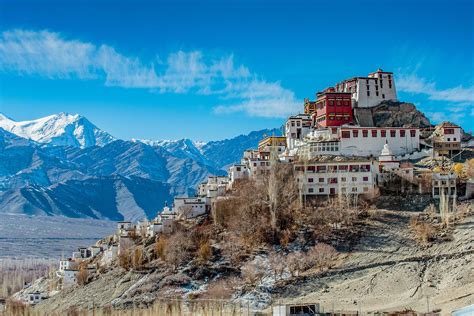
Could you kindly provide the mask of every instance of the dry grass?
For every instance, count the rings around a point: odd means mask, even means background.
[[[43,259],[35,259],[30,258],[26,259],[0,259],[0,297],[6,298],[23,288],[24,284],[31,282],[36,279],[47,275],[51,268],[57,264],[57,260]]]
[[[216,315],[228,316],[235,315],[247,315],[247,312],[250,310],[248,306],[244,306],[224,300],[216,299],[200,299],[184,301],[185,300],[157,300],[153,305],[148,308],[134,308],[123,310],[118,310],[111,307],[107,307],[91,310],[80,310],[76,308],[71,308],[65,313],[44,313],[35,309],[18,302],[8,301],[5,316],[21,316],[25,315],[34,316],[57,316],[66,314],[72,316],[87,316],[91,315],[98,316],[159,316],[182,316],[201,315],[205,316]]]

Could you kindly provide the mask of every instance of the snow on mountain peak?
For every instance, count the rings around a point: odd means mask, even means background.
[[[96,145],[101,146],[105,145],[115,140],[111,135],[103,131],[98,128],[84,117],[78,114],[70,114],[62,112],[61,113],[48,116],[34,120],[24,121],[16,121],[0,113],[0,127],[11,133],[24,138],[30,139],[39,143],[56,146],[57,145],[78,147],[83,148]]]

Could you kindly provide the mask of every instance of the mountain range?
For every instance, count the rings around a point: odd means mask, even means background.
[[[264,135],[279,134],[279,129],[267,129],[229,139],[204,143],[185,139],[170,141],[133,140],[129,141],[117,139],[96,126],[83,116],[60,113],[35,120],[18,122],[0,113],[0,213],[60,216],[117,220],[135,220],[154,217],[166,202],[170,204],[176,195],[194,195],[196,186],[210,175],[220,175],[225,174],[227,166],[240,160],[243,150],[256,147],[259,141]]]

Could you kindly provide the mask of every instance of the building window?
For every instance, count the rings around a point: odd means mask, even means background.
[[[416,135],[416,130],[410,130],[410,135],[411,137],[415,137]]]
[[[357,182],[357,177],[352,177],[351,181],[352,179],[352,182]]]
[[[372,130],[371,133],[372,137],[377,137],[377,130]]]
[[[367,91],[367,96],[370,96],[370,91]]]
[[[379,92],[377,90],[376,92],[376,96],[379,96]]]
[[[309,188],[308,191],[309,193],[313,193],[314,191],[314,189],[313,188]]]
[[[319,192],[322,193],[324,193],[324,188],[319,188]]]
[[[367,177],[363,177],[363,181],[367,182],[369,178]]]
[[[308,178],[308,182],[312,183],[314,180],[313,178]]]
[[[358,137],[358,130],[353,130],[353,137]]]
[[[400,135],[401,137],[405,137],[405,130],[400,130]]]
[[[381,130],[381,137],[386,137],[386,130]]]
[[[363,137],[368,137],[368,130],[364,130],[362,131]]]
[[[345,177],[341,177],[341,182],[346,182],[346,178]]]
[[[350,138],[350,132],[348,131],[342,131],[341,135],[343,139],[344,138]]]
[[[454,129],[444,129],[444,134],[454,134]]]
[[[318,182],[319,181],[321,183],[325,182],[324,181],[324,178],[319,178]]]
[[[352,192],[357,192],[357,187],[353,187],[352,190]]]
[[[382,94],[382,98],[385,99],[385,94]]]
[[[392,137],[396,137],[396,131],[394,130],[390,130],[390,136]]]

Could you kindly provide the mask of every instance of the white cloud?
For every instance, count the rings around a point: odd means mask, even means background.
[[[459,86],[446,89],[438,89],[435,82],[430,82],[426,79],[413,74],[407,75],[399,75],[397,82],[398,90],[410,93],[427,95],[430,100],[457,102],[474,102],[474,86],[466,87]]]
[[[464,122],[474,117],[474,86],[466,87],[461,86],[445,89],[438,89],[436,83],[413,74],[408,75],[400,75],[397,81],[397,86],[400,91],[427,96],[429,100],[444,102],[441,108],[433,106],[426,110],[426,114],[432,121],[437,123],[445,121],[456,122]]]
[[[275,117],[283,117],[296,111],[298,102],[293,92],[282,87],[279,82],[268,82],[260,78],[243,65],[235,65],[233,55],[215,59],[208,58],[199,51],[186,52],[180,51],[170,54],[164,63],[153,62],[145,63],[139,58],[126,56],[119,53],[112,47],[105,45],[98,46],[90,43],[65,38],[61,34],[47,31],[8,30],[2,33],[0,39],[0,70],[25,75],[33,75],[55,79],[103,80],[104,85],[128,88],[138,88],[154,90],[163,93],[192,93],[204,95],[218,95],[222,100],[222,104],[214,108],[217,113],[242,111],[254,116]]]

